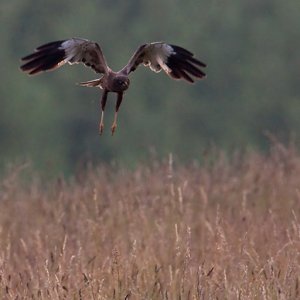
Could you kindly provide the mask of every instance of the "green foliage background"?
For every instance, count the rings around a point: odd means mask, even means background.
[[[203,151],[211,144],[226,150],[245,148],[266,149],[267,145],[264,131],[268,131],[285,140],[293,133],[295,141],[299,140],[300,118],[299,96],[300,62],[299,54],[300,38],[300,1],[269,0],[259,1],[218,0],[202,1],[157,0],[147,1],[101,0],[97,1],[61,0],[44,1],[24,0],[9,0],[0,3],[1,73],[0,98],[0,158],[2,167],[8,161],[31,160],[36,167],[55,174],[61,172],[68,173],[87,161],[95,163],[112,161],[131,165],[148,158],[154,153],[160,157],[172,152],[184,160],[201,160]],[[98,135],[99,106],[100,90],[80,88],[73,83],[96,78],[95,74],[81,66],[67,66],[54,72],[35,77],[27,77],[19,71],[19,58],[29,53],[39,44],[75,36],[88,38],[99,42],[111,67],[118,71],[141,43],[162,40],[183,46],[195,53],[197,57],[208,64],[207,79],[194,85],[173,81],[162,73],[157,75],[142,66],[131,77],[131,86],[121,107],[118,129],[115,136],[111,138],[109,128],[113,118],[114,99],[110,96],[106,116],[106,132],[102,137]]]

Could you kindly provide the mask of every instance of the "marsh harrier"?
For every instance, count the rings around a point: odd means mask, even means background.
[[[181,47],[161,42],[157,42],[141,45],[130,59],[126,66],[117,72],[112,71],[108,66],[99,44],[95,42],[79,38],[71,38],[71,39],[56,41],[44,44],[36,48],[34,52],[22,58],[24,64],[19,68],[31,76],[46,71],[53,70],[67,63],[72,64],[82,63],[91,68],[97,73],[102,75],[100,78],[85,82],[81,82],[80,85],[88,87],[98,87],[103,89],[101,101],[101,116],[99,126],[100,135],[103,131],[104,125],[104,113],[108,92],[117,93],[117,98],[114,119],[111,129],[112,135],[117,127],[117,116],[119,108],[123,98],[123,94],[129,87],[130,82],[128,76],[132,72],[141,64],[149,66],[152,71],[159,72],[162,70],[173,79],[183,79],[188,82],[193,83],[195,79],[201,79],[205,77],[205,73],[200,68],[207,67],[204,63],[194,57],[193,53]]]

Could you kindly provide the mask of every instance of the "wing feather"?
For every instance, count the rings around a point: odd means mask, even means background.
[[[35,52],[22,58],[24,64],[20,67],[22,71],[26,72],[31,75],[46,71],[53,70],[67,63],[72,64],[82,63],[91,68],[97,73],[107,74],[109,69],[107,65],[105,58],[99,45],[95,42],[79,38],[73,38],[71,39],[63,40],[51,42],[40,46],[36,48]]]
[[[169,44],[162,42],[154,42],[156,43],[151,43],[140,46],[131,58],[128,63],[121,71],[127,75],[135,70],[141,64],[143,64],[150,67],[150,69],[156,72],[163,70],[173,79],[183,79],[192,83],[196,79],[192,78],[201,79],[207,75],[199,68],[205,68],[206,64],[194,57],[194,54],[188,50],[179,46]]]

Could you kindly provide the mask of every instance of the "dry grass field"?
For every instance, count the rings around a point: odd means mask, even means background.
[[[112,167],[92,168],[67,181],[61,179],[46,184],[35,175],[30,182],[24,179],[26,171],[20,167],[11,168],[1,181],[0,192],[0,299],[121,299],[126,300],[171,299],[300,299],[300,156],[294,148],[275,144],[268,155],[252,153],[243,156],[235,155],[230,161],[220,154],[202,166],[184,166],[176,161],[156,162],[129,170]]]

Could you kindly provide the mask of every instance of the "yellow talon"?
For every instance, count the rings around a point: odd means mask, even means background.
[[[102,135],[104,129],[104,125],[102,122],[99,126],[99,134]]]
[[[117,124],[115,123],[114,122],[111,128],[112,135],[114,135],[114,133],[117,127]]]

